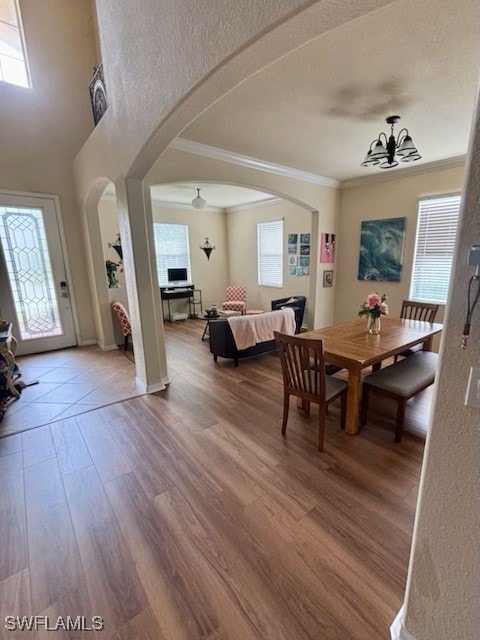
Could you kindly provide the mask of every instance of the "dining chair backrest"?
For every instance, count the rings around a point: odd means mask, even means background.
[[[433,323],[438,311],[439,305],[407,300],[403,300],[400,317],[404,319],[409,319]]]
[[[280,357],[285,391],[303,399],[321,404],[325,403],[325,366],[323,352],[323,340],[306,339],[274,332],[276,342]]]

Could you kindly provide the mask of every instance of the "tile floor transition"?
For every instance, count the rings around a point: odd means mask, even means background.
[[[120,351],[105,352],[96,347],[75,348],[28,356],[21,356],[16,359],[22,375],[21,380],[27,383],[33,380],[39,380],[39,384],[27,387],[23,391],[19,400],[11,402],[0,425],[0,437],[14,434],[82,413],[123,400],[141,395],[143,391],[136,380],[134,363]]]

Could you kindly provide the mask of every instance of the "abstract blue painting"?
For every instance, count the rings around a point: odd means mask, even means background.
[[[401,281],[406,221],[406,217],[377,220],[362,221],[358,276],[358,280],[383,281]]]

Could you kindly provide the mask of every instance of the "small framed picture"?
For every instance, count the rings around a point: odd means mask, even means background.
[[[308,276],[309,274],[309,267],[303,267],[303,275]]]
[[[300,244],[310,244],[310,233],[306,233],[304,234],[300,234]]]
[[[303,267],[309,267],[310,265],[310,257],[308,256],[300,256],[299,261],[299,265]]]
[[[332,287],[333,285],[333,277],[334,271],[332,270],[324,270],[323,273],[323,287]]]
[[[297,255],[290,255],[289,254],[288,261],[289,266],[297,266]]]
[[[310,245],[300,245],[300,255],[310,255]]]
[[[298,234],[288,234],[288,244],[294,244],[296,245],[298,241]]]
[[[296,254],[298,250],[297,245],[298,244],[288,244],[288,254]]]
[[[291,266],[290,268],[289,266],[289,274],[293,276],[297,275],[296,274],[296,268],[295,266]]]
[[[294,268],[296,269],[296,276],[302,276],[303,274],[303,267],[296,266],[298,267]]]

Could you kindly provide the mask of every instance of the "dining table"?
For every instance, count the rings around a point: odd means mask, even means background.
[[[322,339],[325,362],[348,370],[348,380],[347,403],[345,432],[352,435],[358,433],[362,378],[362,371],[368,367],[379,368],[384,360],[400,354],[415,345],[422,344],[424,350],[431,350],[433,336],[441,332],[442,324],[386,316],[382,316],[380,334],[369,334],[364,318],[349,321],[327,327],[312,330],[301,334],[302,339]]]

